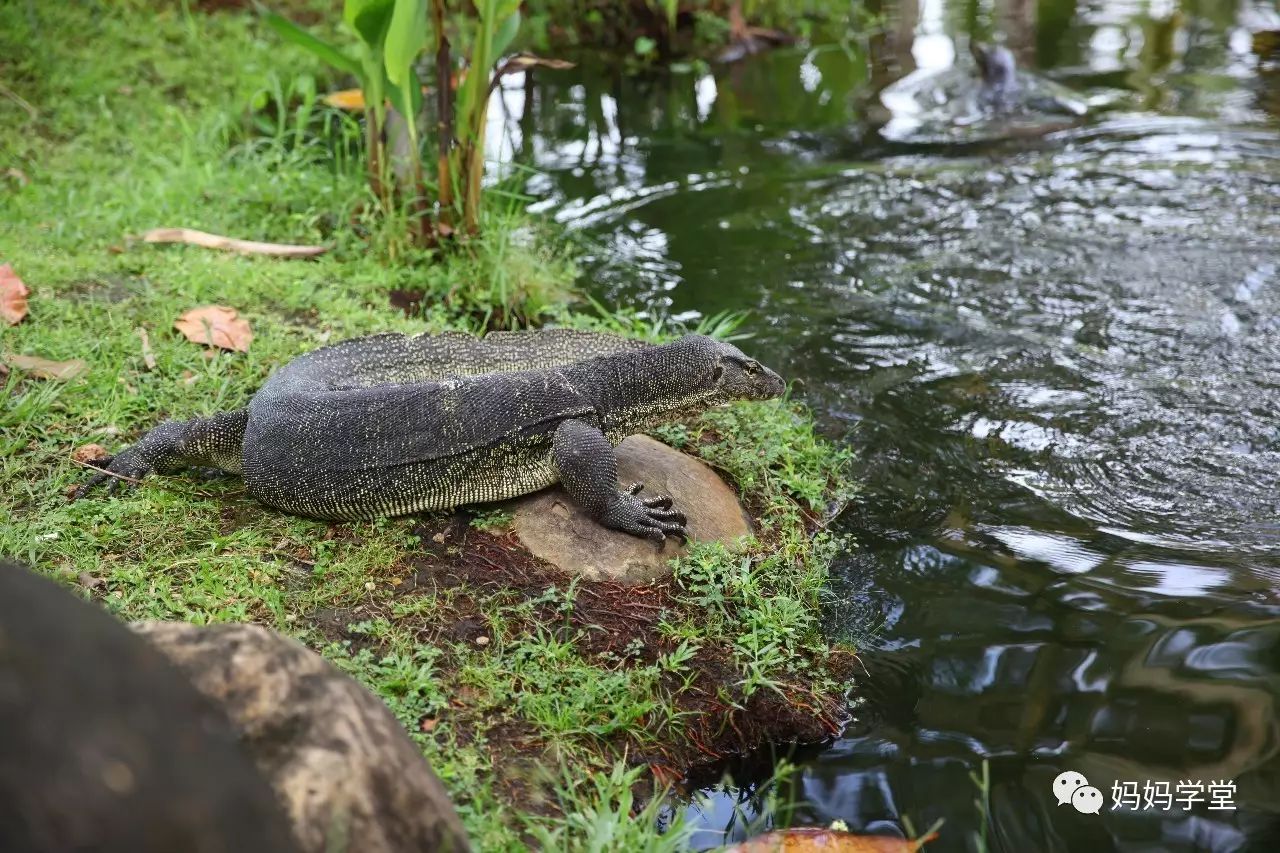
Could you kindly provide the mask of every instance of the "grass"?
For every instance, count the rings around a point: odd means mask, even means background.
[[[528,22],[523,35],[534,48],[545,51],[570,46],[605,47],[646,61],[662,56],[707,56],[726,46],[731,41],[730,0],[648,0],[644,3],[604,2],[597,0],[530,0],[525,4]],[[746,25],[779,30],[801,40],[841,41],[865,30],[874,21],[863,0],[742,0],[740,7]]]
[[[0,77],[19,100],[0,94],[0,263],[10,263],[32,290],[29,317],[19,326],[0,328],[0,351],[88,362],[88,374],[70,382],[41,382],[14,371],[0,379],[0,553],[19,558],[128,620],[255,621],[303,640],[381,695],[442,777],[479,849],[675,850],[685,837],[679,824],[659,836],[651,782],[668,783],[691,763],[779,738],[823,736],[840,723],[847,655],[829,647],[817,627],[818,602],[836,541],[822,529],[829,502],[841,499],[849,458],[816,436],[811,419],[792,403],[741,405],[664,429],[660,435],[720,468],[764,523],[744,553],[700,545],[676,565],[673,581],[633,590],[567,580],[516,548],[503,509],[334,525],[281,515],[254,503],[236,481],[162,477],[118,498],[67,502],[64,493],[85,476],[69,454],[89,441],[117,450],[167,416],[188,417],[243,405],[274,367],[323,343],[370,332],[475,329],[522,314],[658,337],[672,331],[624,317],[575,315],[563,306],[573,264],[513,205],[490,209],[485,238],[441,259],[397,245],[394,224],[370,215],[349,119],[318,104],[313,95],[330,84],[308,56],[280,45],[245,13],[191,14],[175,3],[0,4]],[[161,225],[180,225],[255,239],[327,244],[332,251],[314,262],[277,261],[137,242],[128,237]],[[232,305],[251,321],[255,337],[247,354],[208,353],[172,331],[179,313],[208,302]],[[388,305],[391,290],[413,291],[423,307],[411,317]],[[148,331],[156,367],[145,364],[138,329]],[[715,317],[707,329],[728,335],[733,321]]]

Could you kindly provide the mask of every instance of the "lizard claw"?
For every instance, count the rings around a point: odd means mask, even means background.
[[[130,448],[114,456],[95,460],[93,464],[100,470],[76,490],[72,495],[72,500],[78,500],[84,497],[97,486],[106,483],[105,494],[112,495],[119,491],[122,481],[132,488],[137,485],[118,478],[125,477],[135,480],[140,479],[150,472],[151,466],[142,461]]]
[[[650,539],[660,544],[664,542],[667,536],[676,536],[686,543],[689,538],[686,528],[687,519],[684,514],[671,508],[673,503],[670,497],[661,495],[645,499],[636,497],[644,486],[638,483],[621,492],[602,520],[605,525],[634,535]]]

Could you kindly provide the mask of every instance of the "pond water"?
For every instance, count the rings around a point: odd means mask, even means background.
[[[797,825],[845,820],[853,829],[900,834],[904,816],[919,830],[946,819],[933,851],[972,850],[979,825],[970,773],[989,761],[992,850],[1280,850],[1280,817],[1280,276],[1280,72],[1251,53],[1250,30],[1280,27],[1276,2],[1144,0],[884,0],[880,32],[854,44],[776,51],[727,66],[627,77],[585,61],[575,71],[509,80],[493,118],[495,152],[535,167],[527,189],[589,245],[584,279],[603,300],[685,319],[722,310],[749,310],[747,350],[794,381],[831,436],[859,449],[865,490],[839,521],[859,542],[836,563],[827,625],[857,640],[867,668],[855,724],[835,743],[796,756],[800,769],[775,792]],[[912,83],[968,60],[968,36],[1002,34],[1024,69],[1067,88],[1090,109],[1085,117],[1030,113],[982,121],[935,120],[935,103],[912,102]],[[755,779],[740,773],[740,787],[716,788],[690,812],[707,847],[774,823]],[[1051,784],[1061,771],[1081,772],[1105,797],[1099,815],[1058,804]],[[1209,785],[1235,809],[1210,809]],[[1199,782],[1202,800],[1186,809],[1185,795]]]

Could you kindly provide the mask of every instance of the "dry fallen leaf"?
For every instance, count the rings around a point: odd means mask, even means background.
[[[2,264],[0,268],[0,316],[10,325],[16,325],[27,315],[29,290],[13,270],[10,264]]]
[[[3,361],[11,368],[27,372],[36,378],[66,381],[78,377],[88,370],[88,366],[84,361],[77,359],[66,361],[54,361],[32,356],[5,354]]]
[[[85,463],[93,462],[106,457],[110,456],[110,453],[100,445],[93,443],[80,446],[72,452],[71,456],[76,462]]]
[[[238,315],[237,310],[223,306],[204,306],[185,312],[175,323],[175,328],[180,331],[190,342],[220,347],[224,349],[247,352],[253,336],[249,323]]]
[[[423,718],[420,723],[420,730],[425,733],[428,733],[434,730],[438,723],[438,720],[434,718]]]
[[[723,849],[722,853],[916,853],[926,843],[936,839],[937,833],[932,833],[914,841],[887,836],[862,835],[818,827],[808,827],[770,832]]]
[[[500,69],[499,74],[513,73],[539,67],[555,70],[565,70],[575,68],[575,63],[561,59],[547,58],[525,53],[521,53],[511,57],[504,62]]]

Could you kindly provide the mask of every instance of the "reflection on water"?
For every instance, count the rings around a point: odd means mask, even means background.
[[[919,830],[945,817],[939,850],[968,850],[977,823],[969,772],[989,758],[995,850],[1272,850],[1280,840],[1280,487],[1280,73],[1250,53],[1250,30],[1280,26],[1276,2],[1141,0],[884,3],[885,26],[861,43],[773,53],[709,72],[625,80],[589,64],[570,74],[509,81],[493,117],[494,154],[537,166],[528,189],[589,244],[586,278],[600,296],[678,316],[750,308],[754,352],[796,380],[832,434],[860,449],[868,488],[842,521],[861,543],[836,565],[829,627],[860,639],[868,669],[858,721],[839,741],[802,758],[800,772],[778,792],[801,824],[843,819],[855,828],[894,833],[907,815]],[[882,93],[894,80],[963,63],[969,36],[1002,36],[1026,72],[1067,88],[1090,106],[1084,120],[991,123],[979,134],[898,133]],[[1113,783],[1235,782],[1234,810],[1112,807]],[[695,807],[705,847],[743,833],[751,815],[771,820],[749,783]],[[1050,782],[1063,770],[1080,771],[1107,796],[1101,815],[1057,805]]]

